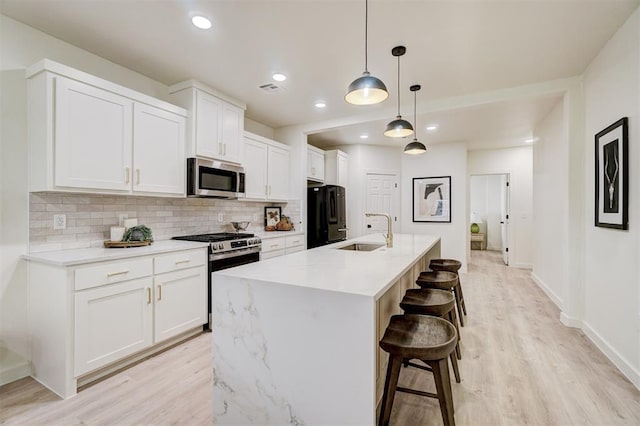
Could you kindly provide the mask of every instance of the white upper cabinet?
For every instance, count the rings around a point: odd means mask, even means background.
[[[242,146],[244,123],[244,111],[247,107],[242,103],[234,100],[218,92],[214,89],[192,80],[170,86],[173,101],[190,111],[191,115],[187,128],[187,157],[200,157],[234,163],[243,163]]]
[[[329,184],[338,185],[346,188],[348,185],[348,178],[349,160],[347,154],[339,150],[327,150],[325,153],[325,184]]]
[[[289,197],[289,184],[290,154],[288,146],[245,131],[244,147],[245,187],[247,200],[267,201],[287,201]]]
[[[57,76],[54,80],[56,94],[55,99],[55,185],[76,188],[90,188],[127,191],[130,187],[132,136],[132,116],[133,100],[76,81]]]
[[[30,180],[30,191],[59,191],[176,196],[185,196],[185,157],[184,153],[186,110],[49,60],[44,60],[27,69],[29,105],[28,109]]]
[[[185,161],[176,161],[176,159],[185,159],[184,146],[185,124],[185,118],[148,105],[136,104],[134,108],[134,118],[133,185],[134,191],[140,192],[184,194],[185,190]]]
[[[312,181],[323,182],[325,178],[324,151],[318,148],[312,146],[308,146],[307,151],[307,179]]]

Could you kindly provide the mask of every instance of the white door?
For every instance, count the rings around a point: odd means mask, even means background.
[[[152,288],[152,278],[149,277],[77,292],[75,298],[75,375],[76,377],[134,353],[151,345],[153,337],[152,330],[153,311]]]
[[[121,96],[75,81],[56,76],[55,143],[55,186],[96,189],[122,190],[127,191],[131,188],[132,110],[132,101]]]
[[[196,114],[195,125],[196,155],[211,158],[219,158],[222,154],[222,144],[220,138],[222,129],[221,128],[220,118],[222,115],[222,107],[223,101],[206,93],[200,91],[196,91]]]
[[[267,193],[267,168],[268,146],[264,143],[247,138],[245,138],[244,151],[245,185],[245,196],[249,199],[266,199]]]
[[[288,151],[279,147],[269,146],[268,153],[268,164],[267,168],[268,176],[268,199],[273,200],[289,200],[289,161],[290,155]]]
[[[398,206],[397,205],[398,201],[397,190],[397,179],[395,174],[366,174],[366,199],[365,212],[372,213],[387,213],[391,215],[392,221],[392,227],[396,227]],[[387,219],[383,217],[374,216],[372,217],[365,217],[365,227],[364,234],[381,233],[387,234]]]
[[[501,228],[502,250],[503,261],[505,265],[509,265],[508,231],[509,227],[509,176],[505,174],[501,178],[501,216],[500,220]]]
[[[208,311],[207,304],[207,267],[198,267],[154,276],[155,317],[154,328],[154,343],[162,341],[207,322]]]
[[[133,190],[138,191],[181,195],[185,194],[185,156],[184,151],[185,117],[147,105],[135,103],[134,108],[134,128],[133,183]]]

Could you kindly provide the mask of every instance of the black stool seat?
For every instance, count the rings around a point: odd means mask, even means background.
[[[381,412],[378,422],[378,426],[388,426],[396,390],[423,396],[433,397],[439,400],[442,415],[445,426],[454,425],[454,412],[447,358],[453,353],[457,340],[457,334],[454,326],[449,322],[441,318],[422,315],[394,315],[391,319],[382,339],[379,343],[381,348],[390,354],[386,376]],[[409,359],[419,359],[430,366],[436,386],[437,394],[411,389],[397,387],[398,379],[402,362]]]
[[[436,271],[441,271],[458,272],[462,265],[460,261],[453,259],[431,259],[429,266],[430,269]]]
[[[458,277],[456,273],[447,271],[430,271],[426,272],[421,272],[416,282],[416,284],[422,288],[433,288],[451,291],[453,287],[458,286]]]

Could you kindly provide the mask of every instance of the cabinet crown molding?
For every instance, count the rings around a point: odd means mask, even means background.
[[[221,99],[234,105],[246,111],[246,104],[230,96],[225,94],[220,91],[209,86],[205,84],[192,79],[174,84],[169,87],[169,93],[172,94],[186,89],[193,88],[201,90],[206,92]]]

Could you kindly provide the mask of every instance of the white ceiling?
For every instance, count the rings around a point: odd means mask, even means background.
[[[364,0],[327,0],[0,0],[1,13],[168,85],[193,78],[247,103],[247,117],[273,128],[356,116],[365,117],[369,110],[379,119],[381,111],[388,112],[390,121],[395,115],[397,96],[397,62],[390,52],[395,45],[407,46],[407,54],[401,58],[401,95],[403,116],[412,122],[413,98],[407,87],[413,83],[423,84],[418,99],[425,102],[580,75],[601,48],[639,4],[639,0],[433,1],[369,0],[369,71],[387,84],[391,96],[382,106],[360,107],[347,104],[343,99],[347,85],[364,70]],[[443,121],[437,136],[419,132],[418,139],[431,143],[468,139],[473,134],[476,141],[513,143],[514,138],[524,138],[557,100],[548,98],[521,100],[419,117],[419,124],[431,120]],[[364,131],[378,135],[387,123],[373,122],[360,128],[351,127],[311,138],[319,144],[353,143],[354,134]],[[273,72],[283,72],[289,77],[279,92],[267,94],[256,87],[271,82]],[[205,31],[194,28],[189,19],[196,11],[211,18],[214,28]],[[313,106],[318,99],[329,105],[321,111]]]

